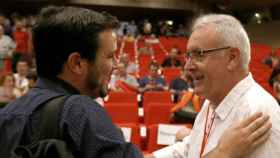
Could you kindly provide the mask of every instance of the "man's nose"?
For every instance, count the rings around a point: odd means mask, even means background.
[[[193,58],[187,58],[186,61],[184,68],[186,70],[189,72],[190,72],[194,71],[195,67],[195,65],[192,59]]]

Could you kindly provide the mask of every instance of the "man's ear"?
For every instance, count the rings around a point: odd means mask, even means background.
[[[228,64],[227,69],[228,67],[228,70],[232,71],[238,68],[238,67],[241,63],[241,53],[239,49],[240,48],[230,48],[229,53],[228,62],[229,60]]]
[[[66,66],[69,70],[71,72],[75,74],[80,75],[84,73],[87,69],[87,66],[88,64],[85,59],[82,59],[81,55],[77,52],[73,52],[75,53],[71,53],[68,58],[66,62]]]

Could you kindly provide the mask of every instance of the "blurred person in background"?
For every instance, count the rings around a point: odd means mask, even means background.
[[[280,60],[278,54],[276,53],[277,52],[272,50],[270,53],[270,55],[266,58],[265,58],[263,62],[265,62],[263,63],[269,66],[269,67],[274,69],[277,65],[278,66],[280,61],[278,60]]]
[[[181,61],[178,59],[177,60],[178,55],[178,51],[179,52],[177,48],[173,47],[170,51],[170,52],[166,58],[164,60],[161,66],[164,67],[181,67],[182,65]]]
[[[16,45],[14,41],[7,35],[4,34],[4,28],[0,23],[0,69],[2,69],[4,71],[10,71],[11,69],[11,61]]]
[[[27,91],[28,89],[29,82],[27,78],[27,76],[29,72],[29,65],[27,61],[23,59],[20,59],[16,65],[16,73],[14,73],[15,82],[15,86],[23,93]]]
[[[136,76],[138,74],[139,70],[138,66],[139,67],[135,62],[132,61],[131,62],[127,53],[123,52],[120,56],[119,58],[119,62],[122,63],[124,63],[126,68],[126,72],[131,75]]]
[[[18,60],[20,60],[22,58],[27,58],[28,55],[29,57],[30,45],[30,40],[31,36],[26,27],[25,23],[25,19],[23,18],[17,18],[15,22],[15,28],[13,32],[13,39],[15,40],[16,46],[15,52],[13,56],[13,69],[14,73],[16,71],[16,67]]]
[[[137,54],[138,56],[143,55],[154,55],[154,51],[152,47],[152,44],[148,42],[145,40],[144,45],[143,47],[138,48],[138,53]]]
[[[0,13],[0,26],[1,24],[4,30],[4,34],[10,36],[11,36],[12,29],[10,20],[3,14]]]
[[[1,59],[3,58],[10,57],[8,58],[12,57],[14,49],[15,49],[16,45],[14,41],[8,36],[4,34],[5,30],[4,32],[4,28],[1,24],[0,27],[0,55]]]
[[[15,100],[17,98],[21,96],[22,94],[15,86],[15,80],[13,75],[11,74],[5,74],[7,75],[3,75],[0,79],[0,102],[3,103],[8,103]]]
[[[109,86],[112,91],[129,92],[138,92],[138,89],[139,85],[136,78],[133,76],[127,73],[125,64],[121,62],[119,63],[118,63],[116,71],[113,74],[110,81]]]
[[[180,73],[181,73],[179,77],[175,78],[170,82],[169,87],[170,92],[174,95],[174,101],[175,103],[179,100],[177,99],[180,98],[185,91],[189,91],[188,90],[193,88],[193,81],[191,77],[186,69],[182,67]]]
[[[163,77],[159,75],[158,71],[159,69],[159,65],[157,63],[153,62],[152,61],[149,65],[149,74],[146,76],[140,79],[139,82],[140,87],[139,90],[142,94],[143,93],[147,91],[161,91],[166,90],[168,89],[166,85],[165,81]]]

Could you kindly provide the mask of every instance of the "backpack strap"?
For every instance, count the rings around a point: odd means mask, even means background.
[[[33,140],[32,138],[32,143],[35,143],[40,140],[52,138],[55,139],[61,139],[63,138],[62,131],[59,126],[60,118],[60,113],[62,112],[64,105],[65,102],[68,97],[69,96],[59,96],[54,98],[53,98],[46,102],[45,105],[43,105],[42,109],[40,125],[37,129],[38,129],[38,131],[34,133]]]

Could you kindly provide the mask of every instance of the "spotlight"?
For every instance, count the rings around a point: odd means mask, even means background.
[[[167,24],[171,26],[172,24],[173,26],[173,21],[171,20],[166,21]]]
[[[255,17],[260,18],[261,15],[259,13],[255,13]]]

